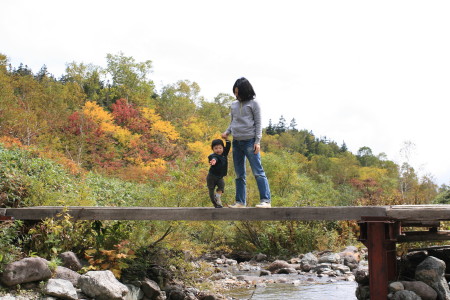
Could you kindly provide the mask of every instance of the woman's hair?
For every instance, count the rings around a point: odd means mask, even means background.
[[[241,101],[245,101],[254,99],[256,95],[251,84],[250,83],[246,78],[242,77],[238,79],[237,79],[233,86],[233,95],[236,87],[237,89],[238,87],[238,95]]]

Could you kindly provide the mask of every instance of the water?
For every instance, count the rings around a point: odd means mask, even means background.
[[[269,284],[265,287],[258,287],[252,290],[246,289],[236,289],[227,293],[227,295],[236,299],[267,300],[277,300],[281,299],[286,300],[294,299],[309,300],[356,300],[355,291],[357,286],[357,282],[339,281],[338,282],[328,283],[303,284],[296,286],[292,284]]]

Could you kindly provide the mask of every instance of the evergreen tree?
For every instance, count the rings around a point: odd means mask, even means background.
[[[295,131],[298,131],[296,127],[297,127],[297,124],[295,118],[294,118],[290,121],[289,130],[297,132]]]
[[[13,71],[13,74],[19,75],[21,76],[32,75],[32,70],[26,65],[24,66],[21,62],[19,66],[19,67]]]
[[[347,146],[346,145],[345,141],[344,140],[340,148],[339,152],[347,152],[348,150]]]
[[[272,123],[271,119],[269,119],[269,124],[267,128],[266,129],[266,134],[271,135],[275,135],[276,131],[275,133],[275,129]]]
[[[279,134],[286,131],[287,130],[286,125],[286,121],[282,114],[279,119],[277,126],[276,124],[276,128],[275,130],[277,134]]]

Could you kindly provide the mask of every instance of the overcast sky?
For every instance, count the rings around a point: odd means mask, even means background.
[[[253,85],[263,110],[264,127],[270,119],[276,124],[282,114],[288,122],[295,117],[299,129],[309,129],[318,137],[325,136],[341,145],[343,141],[354,154],[363,146],[370,147],[375,155],[384,152],[389,159],[400,164],[407,159],[400,153],[405,143],[411,144],[409,160],[419,175],[433,175],[437,184],[450,184],[449,136],[450,60],[450,1],[338,1],[334,0],[312,1],[268,1],[256,0],[226,1],[204,0],[118,1],[2,0],[0,24],[0,52],[8,56],[14,68],[22,62],[36,72],[45,64],[49,72],[58,77],[64,73],[66,63],[74,61],[106,67],[106,53],[117,54],[121,51],[139,61],[153,60],[153,72],[151,77],[159,87],[184,79],[197,82],[204,97],[211,100],[221,92],[230,93],[234,81],[241,76],[247,77]]]

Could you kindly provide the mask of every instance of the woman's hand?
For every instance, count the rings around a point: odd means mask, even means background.
[[[223,133],[222,134],[222,138],[224,139],[228,139],[229,134],[225,132]]]
[[[254,144],[254,154],[258,154],[260,151],[260,144]]]

